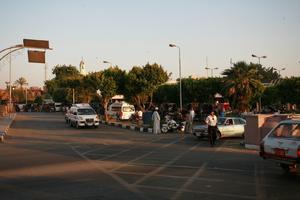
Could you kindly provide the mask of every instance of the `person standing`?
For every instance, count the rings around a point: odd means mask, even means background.
[[[158,112],[158,107],[155,107],[155,109],[152,115],[153,127],[153,134],[159,134],[161,133],[160,124],[160,116]]]
[[[217,118],[215,114],[214,115],[214,111],[211,111],[210,115],[208,115],[205,121],[208,126],[208,136],[211,146],[214,146],[216,140],[217,134]]]
[[[193,121],[195,114],[194,110],[193,109],[192,105],[190,105],[189,108],[189,112],[187,113],[186,120],[185,133],[192,133],[193,131]]]

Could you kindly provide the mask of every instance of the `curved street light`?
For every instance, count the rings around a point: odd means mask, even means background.
[[[254,54],[252,54],[252,57],[254,57],[258,58],[258,64],[260,64],[260,59],[263,58],[267,58],[267,56],[258,56]]]
[[[181,75],[181,51],[179,46],[174,44],[169,44],[169,47],[174,47],[178,48],[179,54],[179,85],[180,89],[179,94],[180,92],[179,96],[180,100],[180,111],[182,111],[182,90]]]
[[[279,74],[279,78],[281,75],[281,71],[285,70],[287,68],[283,68],[279,69],[273,68],[276,72],[277,70]]]

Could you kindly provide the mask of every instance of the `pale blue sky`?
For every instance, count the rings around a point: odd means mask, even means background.
[[[230,66],[230,58],[234,61],[258,62],[256,58],[252,58],[251,53],[260,56],[266,55],[267,59],[262,59],[261,63],[266,67],[287,68],[280,73],[284,76],[300,76],[300,0],[25,0],[1,0],[0,21],[1,27],[0,36],[0,50],[16,44],[22,43],[23,38],[48,40],[53,50],[47,52],[48,78],[52,78],[51,70],[56,64],[79,65],[82,56],[86,64],[87,72],[102,70],[110,65],[101,63],[104,59],[128,71],[135,65],[144,65],[148,62],[156,62],[160,64],[169,72],[173,72],[173,79],[178,78],[178,49],[168,47],[169,42],[181,46],[182,58],[182,77],[192,76],[206,77],[207,73],[205,69],[207,56],[209,67],[216,67],[220,68],[214,71],[214,75],[219,76],[222,71]],[[12,81],[24,76],[28,81],[30,86],[42,86],[44,79],[44,66],[40,64],[27,64],[27,49],[13,55],[12,66]],[[0,61],[0,88],[4,88],[9,75],[8,60]]]

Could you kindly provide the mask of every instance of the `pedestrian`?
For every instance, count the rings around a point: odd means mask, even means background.
[[[161,133],[160,124],[160,116],[158,112],[158,107],[155,107],[155,109],[152,115],[153,127],[153,134],[159,134]]]
[[[191,133],[192,135],[193,129],[193,121],[195,114],[194,109],[193,111],[193,107],[191,104],[189,107],[189,110],[186,116],[186,120],[185,133]]]
[[[214,146],[216,140],[217,134],[217,118],[213,110],[212,112],[211,110],[210,115],[208,115],[205,121],[208,126],[208,138],[211,145],[212,146]]]

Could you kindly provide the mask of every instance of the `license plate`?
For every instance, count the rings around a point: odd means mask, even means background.
[[[282,157],[285,156],[285,150],[283,149],[278,149],[278,148],[273,151],[275,151],[275,155]]]

